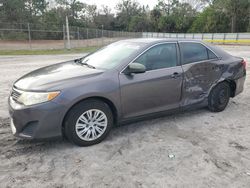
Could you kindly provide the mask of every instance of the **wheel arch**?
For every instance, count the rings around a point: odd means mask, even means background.
[[[63,118],[62,125],[61,124],[62,130],[63,133],[65,119],[72,108],[78,104],[84,101],[91,100],[98,100],[103,102],[107,104],[111,110],[113,115],[114,121],[114,125],[117,124],[118,120],[118,112],[116,107],[112,101],[104,97],[96,96],[91,96],[93,97],[88,97],[80,100],[75,103],[68,109]],[[64,136],[64,133],[63,134]]]
[[[226,79],[228,80],[224,80],[229,84],[231,90],[230,97],[234,97],[235,96],[236,86],[236,82],[234,80]]]
[[[221,80],[212,86],[209,92],[209,95],[213,89],[214,88],[219,84],[225,82],[229,84],[230,90],[230,97],[234,97],[235,95],[236,88],[236,84],[234,80],[230,79],[223,79],[225,80]]]

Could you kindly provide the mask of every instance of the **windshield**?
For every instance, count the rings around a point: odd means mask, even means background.
[[[118,65],[125,59],[137,51],[141,48],[142,44],[134,43],[133,42],[121,41],[122,42],[117,42],[109,45],[99,50],[92,54],[88,55],[82,59],[82,64],[87,64],[96,68],[103,69],[109,69],[113,68]]]

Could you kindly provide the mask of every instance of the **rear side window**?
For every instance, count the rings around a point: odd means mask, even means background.
[[[201,44],[197,43],[193,43],[183,42],[185,43],[180,43],[180,47],[182,56],[182,60],[183,64],[187,64],[189,63],[202,61],[210,59],[214,59],[217,58],[214,53]]]
[[[209,59],[216,59],[217,57],[212,51],[208,49],[208,55]]]

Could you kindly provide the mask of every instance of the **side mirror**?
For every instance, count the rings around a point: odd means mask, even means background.
[[[143,65],[139,63],[133,63],[129,64],[125,72],[125,74],[129,74],[136,73],[134,74],[142,73],[146,72],[146,67]]]

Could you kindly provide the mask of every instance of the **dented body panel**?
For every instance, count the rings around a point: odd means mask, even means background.
[[[183,65],[183,71],[184,77],[183,82],[182,97],[181,106],[183,106],[190,105],[195,103],[202,102],[207,97],[212,86],[220,80],[222,73],[221,66],[217,66],[217,61],[205,61],[207,62],[190,63],[192,64]]]
[[[184,76],[183,80],[182,97],[181,106],[191,105],[197,103],[202,102],[207,99],[210,92],[214,86],[221,82],[226,81],[232,84],[236,87],[232,96],[233,97],[237,95],[243,91],[244,82],[246,73],[241,64],[242,59],[233,57],[225,60],[220,58],[220,59],[208,61],[192,63],[182,66],[183,70],[183,74]]]

